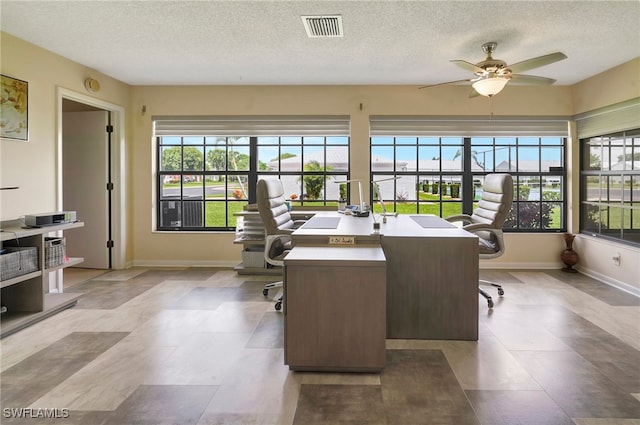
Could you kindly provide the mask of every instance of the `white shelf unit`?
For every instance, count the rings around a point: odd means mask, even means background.
[[[264,225],[258,211],[243,211],[234,214],[237,218],[236,237],[234,244],[243,244],[243,262],[237,265],[234,269],[238,274],[243,275],[259,274],[264,275],[281,275],[281,268],[267,267],[264,261],[265,231]]]
[[[3,246],[37,247],[38,256],[38,270],[6,280],[0,282],[0,298],[2,305],[8,310],[0,315],[0,338],[7,336],[76,304],[82,294],[66,293],[49,293],[49,273],[57,270],[83,263],[83,258],[76,257],[52,267],[45,268],[45,237],[52,233],[84,226],[83,222],[55,225],[38,228],[23,228],[19,220],[2,222],[0,226],[3,230],[0,234],[0,240]]]

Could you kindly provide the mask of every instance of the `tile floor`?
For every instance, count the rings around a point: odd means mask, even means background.
[[[496,425],[640,425],[640,299],[604,285],[582,275],[550,271],[513,271],[481,270],[481,276],[504,284],[506,293],[491,311],[480,297],[480,338],[478,342],[450,341],[387,340],[387,366],[381,374],[292,373],[283,364],[283,319],[261,292],[262,285],[273,277],[238,276],[232,270],[210,268],[154,269],[136,268],[91,276],[67,290],[84,294],[77,306],[1,340],[1,424],[16,424],[291,425],[374,425],[469,424]]]

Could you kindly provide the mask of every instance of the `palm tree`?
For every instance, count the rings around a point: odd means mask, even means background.
[[[329,178],[328,176],[319,174],[320,175],[304,175],[302,179],[304,183],[307,197],[310,199],[319,199],[322,189],[324,185],[324,181]],[[329,170],[329,168],[325,169],[318,161],[312,160],[304,165],[304,171],[309,172],[324,172]]]
[[[479,162],[478,156],[478,152],[474,150],[471,151],[472,158],[476,165],[482,169],[483,170],[485,170],[485,167],[483,163]],[[462,149],[458,149],[458,150],[452,159],[453,161],[462,155]]]
[[[240,170],[239,163],[247,162],[249,160],[241,157],[247,156],[235,151],[234,150],[234,144],[242,138],[236,137],[221,137],[216,140],[217,145],[222,144],[221,149],[217,148],[214,150],[209,152],[207,158],[209,169],[216,170],[224,170],[225,166],[228,166],[229,170],[238,171]],[[235,179],[236,179],[243,197],[247,199],[247,191],[240,175],[235,175]],[[227,155],[227,162],[225,162],[225,150],[227,143],[229,147]],[[247,167],[242,168],[247,170]]]

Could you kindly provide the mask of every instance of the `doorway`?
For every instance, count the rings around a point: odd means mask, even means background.
[[[83,262],[76,267],[107,270],[124,268],[124,228],[125,218],[120,212],[124,210],[124,196],[121,183],[123,171],[121,165],[124,157],[123,118],[123,108],[77,93],[60,88],[58,92],[58,209],[76,211],[79,220],[84,222],[85,226],[66,233],[67,255],[85,258]]]
[[[112,165],[110,159],[110,135],[107,131],[110,121],[110,112],[87,105],[82,104],[63,98],[62,156],[63,210],[76,211],[78,219],[84,222],[84,226],[75,231],[65,233],[67,255],[74,257],[83,257],[84,261],[77,266],[81,268],[98,269],[111,269],[111,222],[110,193],[109,186]]]

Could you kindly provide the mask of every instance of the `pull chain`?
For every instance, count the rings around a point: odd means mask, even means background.
[[[492,121],[493,119],[494,114],[493,109],[493,96],[491,96],[489,97],[490,105],[490,115],[489,120]]]

